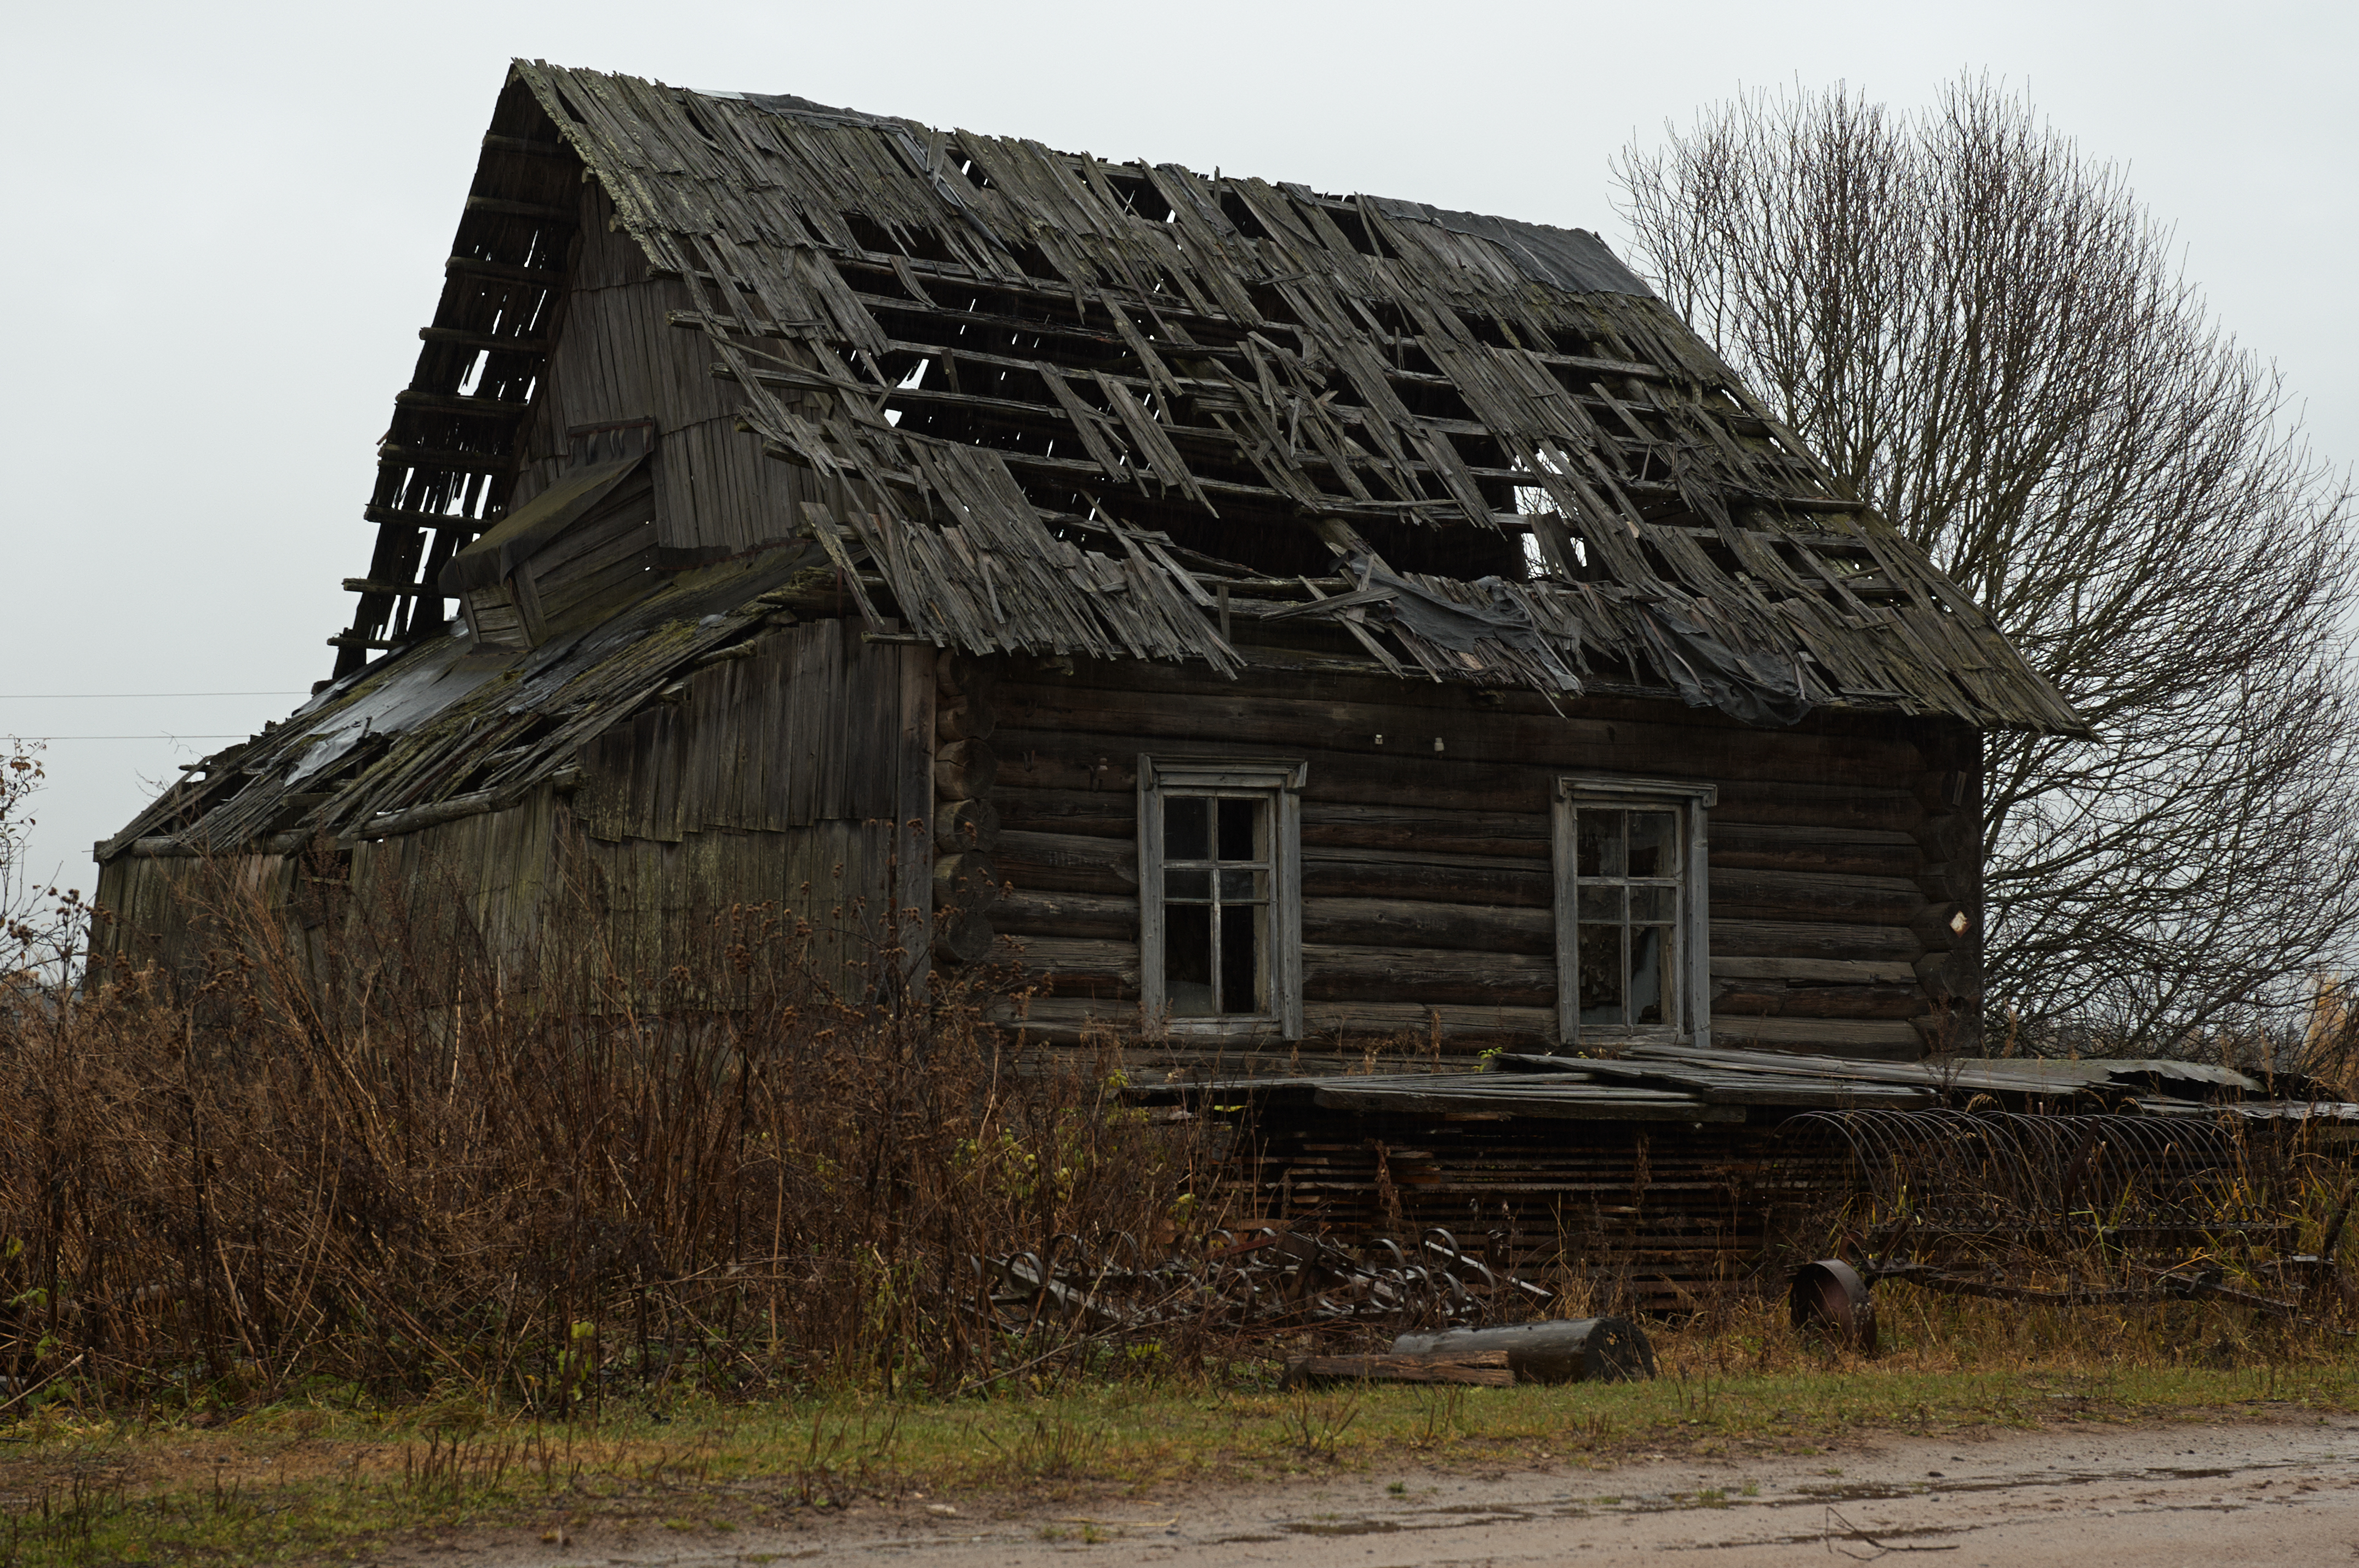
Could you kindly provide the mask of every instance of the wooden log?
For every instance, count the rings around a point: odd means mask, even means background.
[[[1392,1347],[1395,1355],[1452,1355],[1486,1352],[1503,1353],[1518,1380],[1536,1383],[1606,1382],[1653,1378],[1657,1363],[1643,1328],[1628,1319],[1608,1316],[1572,1321],[1554,1321],[1492,1328],[1405,1334],[1397,1337]]]
[[[1279,1385],[1282,1390],[1327,1387],[1334,1384],[1364,1381],[1465,1384],[1470,1386],[1509,1387],[1516,1380],[1506,1350],[1497,1351],[1416,1355],[1299,1356],[1288,1359]]]
[[[1912,972],[1930,1000],[1936,1002],[1978,1003],[1984,992],[1982,971],[1975,954],[1969,950],[1953,949],[1927,955],[1916,962]]]
[[[1002,900],[1001,877],[991,860],[980,852],[963,852],[938,857],[933,867],[934,900],[936,909],[984,910]]]
[[[1712,866],[1717,870],[1788,871],[1900,878],[1920,877],[1925,855],[1918,840],[1908,833],[1893,830],[1723,820],[1716,811],[1710,827]]]
[[[1051,978],[1051,995],[1137,1001],[1139,995],[1139,953],[1136,942],[1093,938],[1072,938],[1002,934],[994,946],[994,957],[1019,965],[1026,969]]]
[[[1139,930],[1139,911],[1136,897],[1120,898],[1089,894],[1027,890],[1018,886],[1006,891],[993,909],[993,921],[1000,931],[1021,935],[1073,937],[1093,937],[1136,941]]]
[[[1923,959],[1913,965],[1897,960],[1820,959],[1729,955],[1713,952],[1708,962],[1712,979],[1799,981],[1839,985],[1907,985],[1922,975]]]
[[[1019,727],[1004,710],[994,740],[1008,785],[1033,790],[1134,792],[1139,754],[1210,755],[1240,758],[1281,757],[1308,762],[1305,813],[1319,802],[1388,806],[1413,799],[1424,806],[1546,815],[1560,770],[1414,752],[1388,755],[1340,752],[1300,744],[1291,747],[1229,741],[1212,735],[1185,743],[1137,736],[1064,734]],[[1720,804],[1712,816],[1715,832],[1727,821],[1905,830],[1921,819],[1921,809],[1906,790],[1857,784],[1773,783],[1730,775],[1719,779]]]
[[[1301,871],[1305,895],[1432,901],[1466,906],[1487,904],[1539,910],[1553,907],[1554,878],[1546,861],[1426,854],[1407,850],[1343,849],[1316,845],[1303,849]]]
[[[936,911],[930,954],[938,963],[962,965],[982,962],[993,954],[998,935],[988,914],[978,909],[948,908]]]
[[[1930,1011],[1931,1004],[1924,990],[1916,985],[1844,986],[1787,986],[1775,981],[1733,980],[1714,984],[1711,1004],[1712,1018],[1732,1022],[1749,1017],[1836,1019],[1910,1019]]]
[[[1778,1018],[1723,1019],[1714,1015],[1710,1032],[1714,1047],[1781,1049],[1873,1060],[1919,1060],[1924,1053],[1923,1040],[1915,1025],[1908,1021],[1797,1019]]]
[[[1552,817],[1541,806],[1523,812],[1456,810],[1429,806],[1422,803],[1365,805],[1316,799],[1305,801],[1301,813],[1301,838],[1305,847],[1382,849],[1546,860],[1551,852]]]
[[[1913,963],[1925,951],[1922,945],[1908,926],[1895,926],[1761,921],[1726,921],[1714,919],[1710,927],[1711,954],[1715,957],[1760,957]]]
[[[1028,889],[1120,895],[1127,891],[1135,898],[1138,881],[1137,855],[1134,840],[1002,829],[996,850],[1003,876],[1012,884]]]
[[[1962,946],[1975,935],[1973,924],[1968,913],[1955,903],[1923,904],[1908,921],[1909,927],[1925,951],[1937,952]]]
[[[994,791],[993,799],[1004,827],[1042,832],[1070,833],[1135,840],[1136,829],[1136,798],[1135,790],[1050,790],[1022,788],[1003,784]]]
[[[1151,741],[1199,738],[1278,745],[1312,743],[1325,751],[1368,755],[1412,753],[1647,775],[1666,773],[1815,784],[1835,775],[1905,780],[1923,767],[1917,747],[1904,741],[1659,723],[1639,724],[1484,712],[1470,707],[1427,710],[1397,703],[1339,700],[1321,695],[1263,695],[1201,681],[1181,703],[1152,690],[1094,688],[1068,682],[1049,686],[1011,680],[996,695],[1005,722],[1020,729],[1143,738]],[[1666,719],[1684,710],[1667,707]]]
[[[1924,897],[1911,880],[1798,871],[1724,869],[1715,857],[1708,872],[1710,907],[1713,914],[1732,920],[1792,920],[1908,925],[1925,907]]]
[[[1387,946],[1318,944],[1304,942],[1302,953],[1305,1000],[1547,1006],[1557,997],[1557,965],[1553,957]]]
[[[1520,1007],[1472,1004],[1429,1004],[1349,1000],[1339,1002],[1306,1002],[1304,1013],[1307,1033],[1349,1041],[1375,1036],[1411,1036],[1429,1041],[1439,1033],[1448,1048],[1470,1049],[1490,1045],[1523,1045],[1553,1041],[1556,1022],[1554,1007]]]
[[[973,695],[961,695],[937,700],[935,735],[938,741],[945,742],[989,738],[995,726],[994,708],[989,703]]]
[[[992,852],[995,848],[1001,830],[998,816],[990,799],[955,801],[939,806],[934,815],[935,846],[939,853],[949,854],[969,851]]]
[[[1554,917],[1552,910],[1419,901],[1401,898],[1313,896],[1306,866],[1306,891],[1301,908],[1304,941],[1322,945],[1463,949],[1486,953],[1554,956]]]
[[[978,738],[953,741],[937,749],[933,772],[935,793],[939,800],[954,801],[987,798],[998,771],[998,757],[990,743]]]

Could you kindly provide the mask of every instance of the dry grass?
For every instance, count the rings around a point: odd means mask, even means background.
[[[981,1017],[982,995],[950,987],[909,995],[888,941],[856,994],[814,972],[810,928],[766,908],[720,911],[700,925],[706,962],[656,978],[618,972],[588,939],[549,939],[562,960],[525,974],[451,927],[423,932],[397,912],[314,906],[280,921],[230,878],[199,882],[208,942],[196,974],[115,973],[68,1005],[0,1009],[0,1415],[29,1400],[69,1398],[89,1409],[157,1413],[254,1409],[325,1379],[378,1400],[463,1395],[492,1407],[560,1417],[627,1390],[773,1397],[820,1383],[951,1390],[1059,1348],[993,1329],[973,1258],[1060,1236],[1169,1238],[1190,1218],[1203,1170],[1193,1125],[1156,1121],[1120,1104],[1110,1058],[1013,1059]]]
[[[54,1405],[9,1430],[0,1462],[0,1564],[189,1559],[344,1561],[372,1539],[438,1540],[462,1525],[553,1536],[586,1524],[715,1531],[952,1508],[972,1518],[1044,1499],[1136,1501],[1191,1487],[1346,1474],[1389,1476],[1509,1465],[1598,1471],[1656,1455],[1842,1454],[1887,1432],[1973,1435],[2063,1423],[2295,1419],[2359,1409],[2359,1363],[2341,1338],[2278,1336],[2229,1310],[2187,1304],[2114,1314],[2005,1307],[1887,1290],[1884,1304],[1897,1341],[1874,1360],[1826,1350],[1795,1338],[1767,1303],[1657,1335],[1665,1374],[1653,1383],[1503,1390],[1378,1386],[1280,1392],[1269,1361],[1156,1378],[1027,1379],[954,1400],[846,1386],[790,1400],[617,1398],[569,1422],[491,1411],[462,1396],[376,1410],[326,1390],[211,1426],[148,1423]]]

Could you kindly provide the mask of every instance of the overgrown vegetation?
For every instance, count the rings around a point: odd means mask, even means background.
[[[19,1400],[55,1382],[92,1406],[131,1411],[251,1407],[327,1378],[383,1400],[456,1388],[499,1408],[560,1416],[625,1389],[777,1395],[824,1381],[955,1392],[1059,1349],[995,1328],[976,1258],[1070,1234],[1166,1244],[1191,1221],[1204,1172],[1197,1125],[1125,1108],[1110,1057],[1012,1058],[967,990],[910,991],[897,951],[884,946],[864,995],[824,984],[807,959],[815,933],[772,909],[731,908],[702,918],[703,970],[647,979],[612,966],[590,922],[550,917],[548,962],[524,966],[470,944],[455,897],[375,910],[345,900],[324,861],[292,871],[300,890],[290,919],[243,872],[190,861],[187,890],[202,935],[200,972],[178,976],[101,964],[81,989],[27,990],[0,1028],[0,1371]],[[1184,1335],[1158,1353],[1193,1355]]]
[[[2096,739],[1990,732],[1984,797],[1990,1045],[2038,1054],[2213,1054],[2224,1036],[2299,1044],[2298,1013],[2316,970],[2346,968],[2359,922],[2359,688],[2347,644],[2359,578],[2349,481],[2306,447],[2296,401],[2277,374],[2219,327],[2121,168],[2092,158],[2017,94],[1968,76],[1922,113],[1895,113],[1848,90],[1751,95],[1709,108],[1656,148],[1630,146],[1617,168],[1641,270],[1854,492],[1918,541],[2089,721]]]

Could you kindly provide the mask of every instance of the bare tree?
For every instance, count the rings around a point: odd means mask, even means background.
[[[1708,110],[1658,150],[1627,147],[1615,168],[1638,256],[1668,297],[1863,498],[1929,548],[2093,723],[2095,742],[2016,734],[1992,736],[1986,791],[1990,1041],[2032,1049],[2181,1050],[2299,999],[2305,979],[2343,960],[2359,922],[2359,689],[2343,649],[2359,577],[2349,535],[2350,488],[2309,451],[2279,377],[2224,334],[2173,261],[2171,243],[2114,167],[2092,162],[2017,97],[1968,77],[1921,115],[1894,114],[1844,91],[1749,97]]]

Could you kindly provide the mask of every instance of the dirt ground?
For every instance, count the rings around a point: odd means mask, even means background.
[[[906,1563],[937,1568],[1038,1564],[1082,1558],[1207,1568],[1433,1568],[1459,1564],[1631,1564],[1690,1552],[1728,1568],[1767,1568],[1931,1553],[1950,1568],[2267,1563],[2278,1568],[2359,1563],[2359,1419],[2339,1416],[2294,1422],[2063,1428],[1971,1437],[1877,1439],[1840,1453],[1726,1461],[1647,1457],[1607,1468],[1441,1474],[1414,1468],[1241,1488],[1205,1488],[1113,1504],[955,1505],[916,1497],[811,1519],[797,1528],[712,1533],[593,1527],[559,1542],[523,1533],[411,1541],[373,1561],[386,1567],[429,1563],[464,1568],[704,1568],[782,1562]]]

